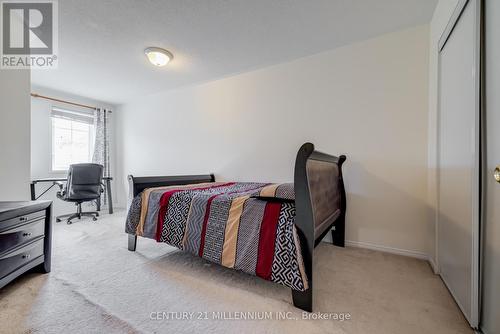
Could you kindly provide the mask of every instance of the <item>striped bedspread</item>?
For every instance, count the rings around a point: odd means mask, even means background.
[[[289,287],[303,292],[308,287],[300,249],[300,243],[294,223],[295,215],[294,193],[293,184],[245,183],[223,183],[217,182],[191,185],[151,188],[147,189],[133,199],[128,214],[126,225],[126,232],[164,242],[183,250],[229,268],[233,268]]]

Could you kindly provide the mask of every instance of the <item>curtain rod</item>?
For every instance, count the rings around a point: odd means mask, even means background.
[[[73,102],[55,98],[50,97],[42,95],[36,93],[32,93],[30,94],[32,97],[45,99],[57,102],[68,104],[76,106],[90,109],[95,110],[97,109],[97,107],[81,104]],[[111,113],[110,109],[109,111],[108,109],[107,111]]]

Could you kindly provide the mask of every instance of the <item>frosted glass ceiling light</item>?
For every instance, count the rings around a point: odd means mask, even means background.
[[[145,53],[148,59],[153,65],[161,67],[167,65],[173,58],[173,54],[168,51],[164,49],[155,47],[150,47],[145,49]]]

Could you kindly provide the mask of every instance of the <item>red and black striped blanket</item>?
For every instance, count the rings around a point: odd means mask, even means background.
[[[302,291],[306,290],[308,286],[302,259],[299,240],[294,222],[295,216],[294,191],[293,184],[245,183],[229,183],[212,183],[152,188],[147,189],[133,199],[128,214],[125,232],[154,239],[160,242],[164,242],[226,267],[232,268]]]

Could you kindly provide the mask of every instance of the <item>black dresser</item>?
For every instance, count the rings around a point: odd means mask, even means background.
[[[50,272],[51,264],[51,221],[52,201],[27,201],[25,202],[0,202],[0,288],[1,288],[20,275],[30,270],[38,271],[46,273]]]

